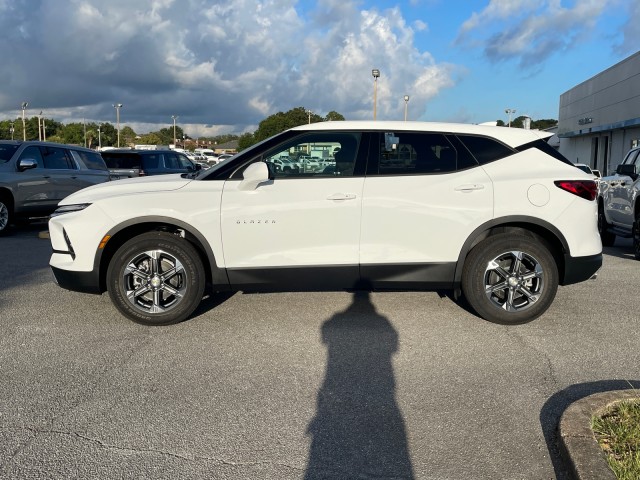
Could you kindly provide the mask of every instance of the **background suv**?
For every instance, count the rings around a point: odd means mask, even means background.
[[[599,186],[598,209],[598,226],[603,245],[610,246],[615,242],[615,237],[633,238],[633,247],[635,258],[640,260],[640,147],[629,151],[621,164],[617,166],[615,174],[600,179]]]
[[[192,314],[202,299],[207,282],[214,291],[353,290],[449,290],[454,298],[464,295],[473,309],[484,319],[509,324],[527,322],[541,315],[550,307],[559,286],[591,279],[602,264],[602,246],[597,228],[596,183],[590,175],[576,168],[545,141],[546,132],[500,127],[412,122],[341,122],[307,124],[278,134],[209,169],[191,175],[138,179],[90,188],[66,198],[48,223],[53,251],[50,263],[59,286],[96,294],[107,290],[118,311],[132,320],[154,326],[178,322]],[[332,167],[314,171],[285,172],[274,169],[274,160],[301,153],[328,159]]]
[[[0,141],[0,234],[6,231],[9,225],[15,220],[25,220],[30,218],[47,216],[54,211],[59,201],[68,195],[85,187],[104,182],[109,181],[109,172],[100,154],[85,148],[48,142],[22,141]]]
[[[121,178],[180,173],[190,173],[201,169],[201,166],[189,159],[185,154],[168,149],[164,150],[143,150],[121,149],[114,149],[102,152],[102,156],[111,174],[113,180]]]

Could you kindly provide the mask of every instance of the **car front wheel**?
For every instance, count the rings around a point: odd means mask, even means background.
[[[550,306],[556,294],[558,285],[558,270],[553,255],[540,239],[518,234],[497,234],[487,238],[472,249],[467,258],[463,269],[462,288],[465,297],[473,309],[484,319],[501,324],[519,324],[531,321],[543,314]]]
[[[166,232],[149,232],[133,238],[119,248],[110,262],[107,273],[107,289],[116,308],[126,317],[138,323],[149,325],[168,325],[182,321],[192,314],[202,300],[205,284],[205,274],[201,259],[193,246],[183,238]]]
[[[10,224],[12,215],[10,203],[1,196],[0,197],[0,235],[7,232]]]

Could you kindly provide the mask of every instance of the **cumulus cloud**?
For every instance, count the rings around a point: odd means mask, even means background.
[[[626,54],[638,51],[640,43],[640,22],[638,22],[638,18],[640,18],[640,2],[631,2],[628,6],[628,19],[622,30],[623,36],[622,42],[616,46],[616,50],[619,54],[626,55]]]
[[[123,103],[121,121],[141,124],[171,124],[171,115],[178,115],[184,124],[201,125],[200,131],[243,131],[255,125],[267,115],[302,105],[321,115],[335,109],[350,119],[370,118],[372,110],[373,68],[379,68],[382,74],[378,82],[378,118],[400,119],[402,113],[397,100],[409,93],[416,118],[428,99],[454,84],[459,68],[438,62],[427,52],[415,47],[414,32],[428,28],[424,20],[408,25],[398,7],[390,10],[363,9],[358,0],[321,0],[305,10],[294,0],[67,0],[14,0],[0,3],[0,26],[6,47],[0,67],[5,91],[0,96],[0,112],[12,117],[22,101],[28,100],[33,108],[61,115],[55,119],[64,121],[82,118],[114,122],[113,103]]]
[[[459,31],[456,44],[483,48],[485,55],[492,61],[496,62],[504,60],[517,59],[522,68],[534,68],[555,53],[567,50],[588,36],[598,19],[613,0],[576,0],[571,7],[563,7],[561,0],[544,0],[537,2],[526,0],[491,0],[485,9],[480,12],[475,12],[464,22]]]

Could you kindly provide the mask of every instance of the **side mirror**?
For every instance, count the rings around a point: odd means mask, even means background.
[[[238,188],[240,190],[255,190],[259,184],[269,181],[271,177],[270,175],[269,168],[265,162],[260,161],[251,164],[243,171],[243,178]]]
[[[631,164],[619,164],[616,169],[616,173],[620,175],[624,175],[632,177],[636,174],[635,167],[635,165]]]
[[[18,164],[18,170],[22,172],[23,171],[36,168],[38,167],[37,161],[35,159],[25,158],[20,160]]]
[[[596,177],[601,178],[601,172],[598,170],[592,170],[592,172]]]

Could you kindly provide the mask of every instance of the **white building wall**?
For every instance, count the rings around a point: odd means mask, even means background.
[[[604,174],[611,174],[629,149],[640,142],[640,51],[619,63],[580,84],[560,96],[558,135],[561,139],[559,150],[570,160],[575,163],[585,163],[600,170]]]

